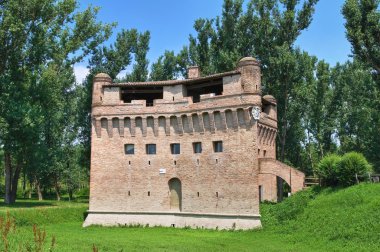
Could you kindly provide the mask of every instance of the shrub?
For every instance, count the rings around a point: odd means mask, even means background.
[[[338,174],[337,166],[340,161],[341,161],[341,157],[338,155],[334,154],[330,154],[321,159],[315,170],[315,174],[320,178],[322,179],[322,181],[323,185],[328,186],[334,186],[338,185],[337,172]]]
[[[349,186],[354,184],[357,182],[356,175],[362,181],[368,178],[368,174],[373,171],[372,167],[361,153],[351,152],[341,156],[334,154],[329,155],[324,157],[319,163],[315,170],[317,176],[322,179],[322,185],[327,186]]]
[[[337,177],[339,185],[345,186],[349,186],[355,184],[357,180],[356,181],[356,176],[360,177],[362,180],[368,178],[368,174],[372,172],[373,170],[372,166],[361,153],[354,152],[350,152],[345,154],[337,164]]]

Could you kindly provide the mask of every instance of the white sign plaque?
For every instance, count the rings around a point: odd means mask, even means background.
[[[166,174],[166,169],[162,168],[159,169],[159,174]]]

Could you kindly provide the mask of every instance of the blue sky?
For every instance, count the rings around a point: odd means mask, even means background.
[[[98,17],[99,21],[108,23],[113,22],[118,23],[110,42],[114,40],[116,32],[123,28],[126,29],[135,28],[141,31],[149,30],[151,33],[150,50],[147,58],[153,63],[166,50],[173,50],[177,52],[188,43],[188,37],[190,33],[194,33],[193,24],[195,19],[202,17],[205,18],[212,18],[221,14],[223,0],[140,0],[136,1],[128,0],[79,0],[82,9],[91,4],[91,5],[101,7]],[[296,43],[300,48],[319,58],[325,60],[333,66],[338,62],[346,62],[349,58],[350,50],[350,45],[345,36],[344,21],[341,10],[344,0],[320,0],[316,7],[313,21],[307,30],[303,31]],[[86,73],[85,64],[76,65],[76,76],[81,80]]]

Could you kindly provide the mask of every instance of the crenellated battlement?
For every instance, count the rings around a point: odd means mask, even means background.
[[[97,138],[106,137],[112,138],[116,135],[120,137],[133,137],[137,134],[144,137],[148,136],[156,136],[163,134],[167,136],[172,135],[194,134],[195,133],[203,134],[206,132],[214,133],[217,131],[224,131],[231,130],[236,131],[240,129],[244,129],[248,130],[253,126],[255,122],[251,115],[252,108],[247,108],[227,109],[215,111],[198,111],[197,113],[183,114],[171,114],[139,115],[116,117],[110,116],[106,117],[104,116],[94,117],[93,122]],[[151,134],[146,133],[151,131]]]

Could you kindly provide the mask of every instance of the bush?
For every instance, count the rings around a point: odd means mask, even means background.
[[[322,181],[323,185],[328,186],[334,186],[338,185],[337,173],[338,173],[337,165],[341,161],[341,157],[335,154],[331,154],[326,156],[320,161],[315,170],[316,175],[320,178],[322,179]]]
[[[325,186],[349,186],[353,185],[357,182],[356,175],[362,181],[368,178],[368,174],[373,171],[372,167],[361,153],[351,152],[341,156],[334,154],[329,155],[323,158],[319,163],[315,171],[317,176],[322,179],[322,184]]]
[[[351,152],[345,154],[337,164],[337,177],[339,185],[346,186],[354,185],[357,181],[356,176],[357,176],[362,180],[368,178],[369,173],[373,172],[372,164],[369,164],[365,157],[360,153],[355,152]]]

